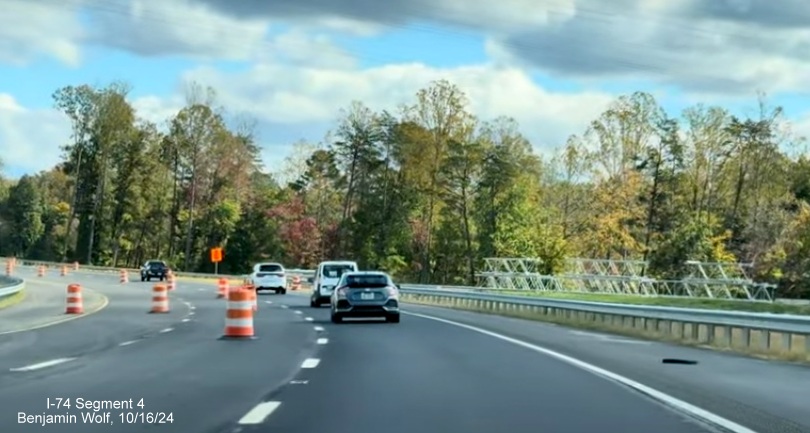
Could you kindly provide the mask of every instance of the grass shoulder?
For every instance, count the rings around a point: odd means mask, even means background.
[[[26,291],[22,290],[14,294],[1,298],[0,299],[0,310],[13,306],[22,302],[25,298],[25,292]]]

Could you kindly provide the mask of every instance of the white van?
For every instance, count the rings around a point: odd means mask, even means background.
[[[343,273],[359,271],[357,263],[353,261],[326,261],[319,264],[314,277],[312,281],[313,289],[310,302],[310,306],[316,308],[329,303],[332,292],[339,281]]]

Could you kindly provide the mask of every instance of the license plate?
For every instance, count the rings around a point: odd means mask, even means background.
[[[361,293],[361,300],[373,300],[375,297],[373,293]]]

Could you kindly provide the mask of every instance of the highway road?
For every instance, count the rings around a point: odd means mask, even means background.
[[[225,302],[215,298],[215,283],[180,281],[172,295],[172,312],[164,315],[148,315],[151,284],[135,282],[120,286],[116,276],[78,273],[68,278],[106,297],[110,303],[96,314],[49,327],[0,335],[0,432],[136,432],[151,431],[212,433],[283,432],[287,433],[456,432],[474,433],[525,432],[644,431],[690,433],[718,431],[695,419],[696,409],[683,401],[710,411],[730,428],[739,423],[750,428],[737,433],[810,432],[810,416],[800,409],[810,401],[810,369],[702,350],[576,331],[545,324],[427,307],[409,307],[400,325],[369,321],[336,325],[328,322],[328,309],[310,309],[305,295],[262,295],[254,326],[258,338],[250,341],[222,341]],[[144,400],[144,409],[109,410],[113,425],[82,423],[78,400]],[[18,424],[19,415],[77,414],[77,424]],[[121,423],[124,412],[172,413],[172,423],[154,426],[139,420],[129,424]],[[696,365],[662,365],[663,356],[698,360]],[[47,399],[71,399],[71,408],[46,408]],[[623,376],[608,379],[593,372],[595,365]],[[64,284],[65,278],[48,276],[44,283]],[[664,393],[653,399],[640,390],[655,394],[641,383]],[[580,363],[560,356],[568,354],[589,364]]]

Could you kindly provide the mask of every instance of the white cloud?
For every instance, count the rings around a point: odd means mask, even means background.
[[[339,110],[346,107],[353,100],[359,100],[376,110],[396,110],[399,105],[414,103],[415,93],[432,81],[446,79],[455,84],[469,96],[471,111],[482,118],[489,119],[504,115],[513,117],[521,123],[524,131],[537,145],[556,146],[562,143],[569,134],[580,131],[612,101],[612,95],[598,92],[566,93],[551,92],[536,85],[527,74],[516,68],[479,65],[440,69],[417,63],[388,65],[363,69],[349,68],[342,54],[330,54],[339,51],[320,40],[318,44],[308,44],[300,38],[298,48],[309,46],[311,50],[299,51],[300,59],[314,59],[311,64],[279,62],[274,55],[244,72],[223,72],[212,67],[201,67],[184,74],[184,80],[197,82],[217,89],[219,102],[230,110],[251,115],[263,122],[281,124],[312,125],[328,124],[335,120]],[[336,58],[332,63],[323,60],[331,57]]]
[[[7,172],[35,172],[52,167],[61,160],[61,152],[60,147],[68,142],[71,131],[70,126],[66,118],[53,109],[30,110],[21,106],[12,95],[0,93],[0,157]]]
[[[77,42],[83,33],[70,1],[48,0],[31,1],[27,0],[2,0],[0,6],[0,61],[16,65],[25,65],[40,54],[51,56],[71,66],[77,66],[80,61],[80,49]]]
[[[269,19],[237,19],[213,11],[198,2],[178,0],[156,2],[145,0],[109,0],[103,5],[88,1],[86,6],[91,12],[93,31],[89,39],[93,42],[126,50],[145,56],[180,54],[196,57],[235,60],[249,59],[262,49],[264,37],[269,27]]]

